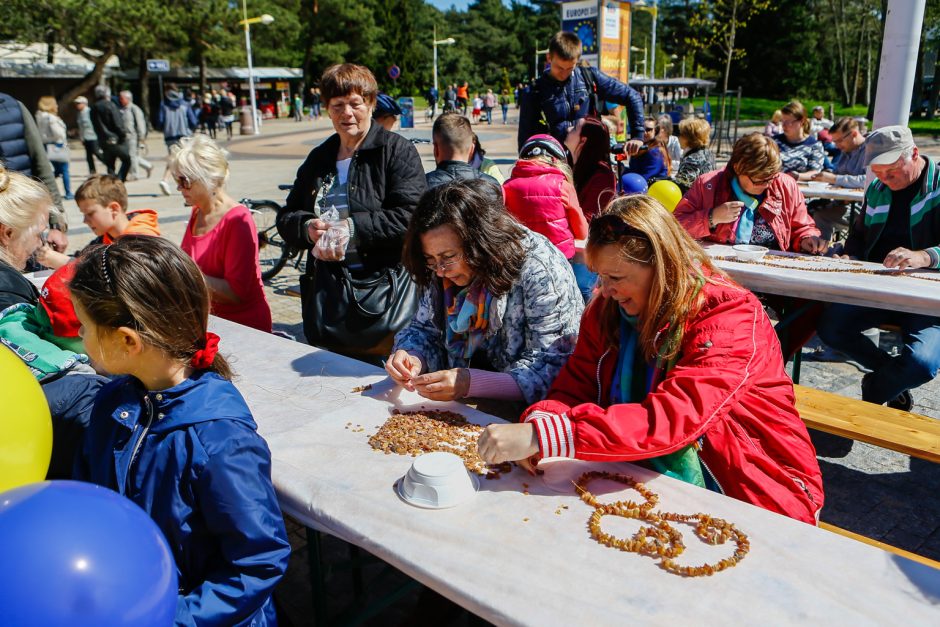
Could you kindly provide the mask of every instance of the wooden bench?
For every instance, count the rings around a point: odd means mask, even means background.
[[[824,522],[819,522],[819,528],[881,549],[911,560],[931,567],[940,570],[940,562],[931,559],[858,534]]]
[[[867,443],[931,461],[940,463],[940,421],[916,414],[882,406],[799,385],[794,385],[797,408],[806,426],[816,430]],[[898,548],[821,521],[818,527],[876,547],[940,570],[940,562]]]
[[[807,427],[828,433],[870,444],[934,462],[940,464],[940,421],[920,415],[870,403],[799,385],[794,385],[797,409]]]

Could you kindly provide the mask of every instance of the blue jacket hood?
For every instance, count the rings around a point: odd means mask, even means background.
[[[171,109],[177,109],[184,104],[184,100],[181,98],[176,99],[172,99],[168,98],[164,98],[164,105]]]
[[[257,426],[243,397],[231,383],[216,373],[206,370],[197,372],[176,386],[161,391],[148,391],[139,380],[130,376],[119,377],[106,386],[107,393],[119,387],[119,400],[114,406],[112,418],[130,429],[137,420],[140,405],[145,397],[149,397],[154,406],[154,411],[164,414],[166,418],[154,422],[149,429],[154,433],[163,433],[201,423],[222,419],[240,422],[255,430]]]

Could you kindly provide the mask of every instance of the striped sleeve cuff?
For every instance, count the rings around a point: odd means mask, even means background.
[[[930,261],[930,266],[928,267],[935,269],[940,268],[940,247],[933,247],[925,249],[929,257]]]
[[[525,418],[525,423],[532,423],[535,427],[538,436],[540,452],[543,457],[556,457],[575,458],[574,438],[570,419],[564,414],[558,414],[542,411],[534,411]]]

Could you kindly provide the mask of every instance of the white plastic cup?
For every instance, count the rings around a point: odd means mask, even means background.
[[[409,504],[430,509],[440,509],[453,507],[469,500],[476,492],[479,486],[478,478],[467,470],[462,459],[455,454],[444,452],[432,452],[417,457],[409,470],[399,483],[398,492],[400,497]]]

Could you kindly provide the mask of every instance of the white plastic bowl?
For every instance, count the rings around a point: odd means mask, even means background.
[[[405,502],[418,507],[433,509],[442,509],[456,506],[469,500],[479,488],[479,479],[467,470],[462,459],[455,454],[443,452],[432,452],[417,457],[409,470],[399,483],[398,494]]]
[[[733,249],[737,258],[743,261],[755,261],[760,259],[765,256],[769,249],[767,247],[754,245],[734,245]]]

